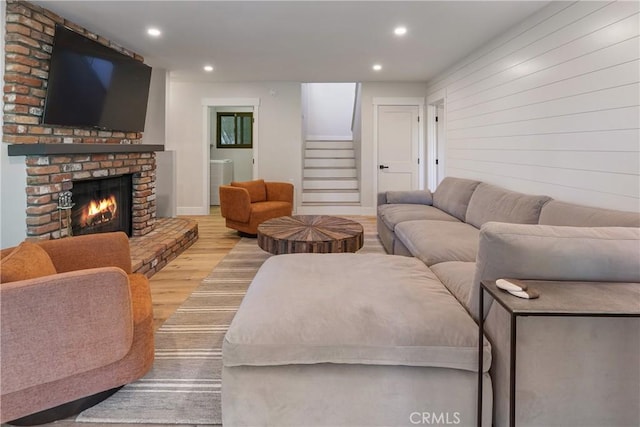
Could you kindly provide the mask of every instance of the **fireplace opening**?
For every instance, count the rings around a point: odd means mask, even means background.
[[[131,237],[132,221],[132,174],[99,179],[74,181],[72,190],[74,206],[71,211],[72,235],[79,235],[118,231],[122,231]]]

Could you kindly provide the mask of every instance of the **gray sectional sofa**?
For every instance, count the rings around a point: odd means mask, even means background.
[[[618,282],[640,282],[640,214],[583,207],[509,191],[484,183],[447,177],[435,192],[390,192],[379,196],[378,232],[388,253],[406,256],[345,254],[299,254],[271,257],[260,269],[226,335],[223,346],[223,421],[225,425],[332,426],[477,425],[478,351],[478,320],[482,315],[486,326],[482,348],[483,426],[508,426],[508,386],[510,319],[506,311],[486,297],[484,307],[479,307],[480,281],[509,277],[536,280]],[[517,426],[627,426],[640,424],[640,319],[555,318],[519,320],[517,411]],[[634,297],[640,305],[640,283]]]

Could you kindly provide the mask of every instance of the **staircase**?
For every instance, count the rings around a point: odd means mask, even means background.
[[[353,141],[306,141],[305,158],[304,162],[302,205],[357,205],[360,201],[360,194],[353,145]]]

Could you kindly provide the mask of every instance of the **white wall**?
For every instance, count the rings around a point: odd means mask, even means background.
[[[260,98],[258,130],[259,142],[256,155],[259,177],[268,180],[291,182],[300,192],[302,171],[301,162],[301,100],[300,83],[267,82],[251,83],[220,83],[184,82],[171,80],[169,88],[168,128],[166,148],[177,151],[177,172],[178,214],[207,214],[209,207],[204,197],[209,173],[203,167],[202,157],[209,144],[204,134],[203,111],[202,98]]]
[[[14,246],[24,240],[26,236],[26,214],[25,210],[26,202],[26,169],[24,156],[9,157],[7,153],[8,144],[2,142],[1,152],[0,173],[0,247],[4,248]],[[0,81],[4,81],[4,60],[5,54],[4,45],[4,28],[0,33]],[[5,2],[0,2],[0,22],[5,23]],[[4,111],[4,102],[0,98],[0,111]],[[0,126],[0,142],[3,138],[2,126]]]
[[[418,82],[404,83],[374,82],[363,82],[361,89],[361,176],[361,204],[363,208],[363,213],[371,214],[375,212],[377,197],[373,191],[374,183],[373,179],[377,179],[377,170],[374,165],[373,138],[374,132],[373,125],[373,98],[378,97],[423,97],[426,90],[426,84]],[[420,122],[424,123],[425,119]]]
[[[352,139],[351,123],[352,119],[355,93],[355,83],[306,83],[305,87],[306,93],[305,99],[306,135],[306,140],[348,140]]]
[[[230,159],[233,161],[233,180],[238,181],[247,181],[253,179],[253,150],[245,148],[216,148],[217,117],[217,112],[253,112],[253,107],[209,107],[210,113],[209,119],[210,127],[209,145],[210,147],[210,158],[215,160]]]
[[[638,2],[564,2],[551,4],[430,82],[427,94],[445,90],[446,144],[446,174],[489,182],[518,191],[548,195],[557,199],[576,203],[634,211],[640,210],[640,131],[640,75]]]
[[[167,72],[165,69],[154,67],[152,70],[150,83],[149,94],[145,123],[145,127],[142,140],[142,144],[156,144],[163,145],[165,142],[165,137],[166,121],[165,117],[167,100],[166,99],[166,86]]]

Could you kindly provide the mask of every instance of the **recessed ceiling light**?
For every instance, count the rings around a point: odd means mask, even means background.
[[[147,34],[154,37],[158,37],[162,34],[160,30],[157,28],[155,28],[151,27],[147,29]]]
[[[399,26],[394,29],[394,34],[400,36],[405,35],[407,32],[407,28],[403,26]]]
[[[383,67],[379,64],[374,64],[372,67],[373,70],[376,71],[380,71],[382,68]]]
[[[209,65],[206,65],[202,68],[207,72],[212,72],[214,70],[213,66]]]

